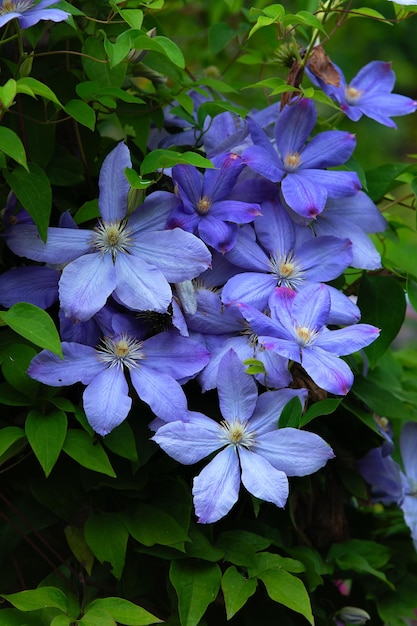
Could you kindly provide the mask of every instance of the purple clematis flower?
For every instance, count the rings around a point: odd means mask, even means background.
[[[153,438],[171,457],[184,464],[195,464],[211,453],[219,452],[194,480],[193,489],[194,507],[200,523],[213,523],[226,515],[237,501],[241,482],[248,491],[256,497],[284,508],[289,490],[287,476],[302,476],[315,472],[326,464],[334,455],[329,445],[316,434],[292,428],[278,428],[278,420],[284,406],[294,397],[299,397],[302,402],[306,400],[306,391],[289,389],[265,392],[258,397],[256,382],[245,373],[244,367],[232,349],[221,360],[217,385],[223,421],[219,423],[200,413],[191,413],[188,421],[174,421],[160,427]]]
[[[41,0],[38,4],[33,0],[2,0],[0,6],[0,28],[13,19],[17,18],[19,25],[22,29],[30,27],[43,20],[50,20],[56,22],[60,22],[65,20],[69,17],[69,13],[60,9],[49,9],[50,5],[57,4],[57,0]]]
[[[18,255],[53,264],[66,264],[59,283],[59,296],[63,312],[74,321],[86,321],[102,308],[111,294],[121,303],[132,310],[149,310],[165,313],[172,299],[172,292],[169,283],[181,282],[196,277],[210,265],[211,255],[203,242],[193,235],[180,229],[161,230],[160,220],[152,209],[156,201],[160,203],[161,213],[165,213],[164,203],[171,208],[167,194],[155,194],[146,205],[141,206],[127,218],[126,214],[129,185],[124,173],[125,167],[131,167],[129,151],[125,143],[121,143],[104,159],[99,178],[99,206],[102,219],[93,231],[89,230],[65,228],[49,228],[46,245],[40,238],[35,226],[25,225],[13,227],[6,235],[7,244]]]
[[[341,275],[352,262],[351,240],[333,236],[313,237],[305,242],[301,227],[297,226],[278,202],[266,202],[262,205],[262,215],[255,220],[254,225],[258,240],[261,245],[257,243],[253,229],[249,226],[240,229],[237,243],[227,256],[231,262],[248,270],[229,279],[222,291],[222,299],[225,304],[243,302],[262,310],[267,306],[268,300],[275,287],[284,286],[298,291],[308,284],[330,281]]]
[[[281,111],[274,129],[275,146],[267,135],[253,121],[249,121],[254,146],[247,148],[242,155],[243,161],[252,169],[274,183],[281,182],[281,191],[283,198],[292,210],[305,218],[315,218],[324,208],[328,197],[338,198],[354,194],[362,186],[355,172],[333,171],[325,168],[341,165],[346,162],[352,154],[356,143],[354,135],[347,132],[332,130],[317,134],[307,143],[309,137],[316,123],[317,113],[313,102],[307,99],[303,99],[298,102],[288,105]]]
[[[168,228],[180,227],[191,233],[196,233],[207,244],[222,253],[229,251],[235,244],[238,232],[238,224],[251,222],[260,212],[259,205],[229,198],[233,188],[244,166],[241,158],[236,154],[224,154],[212,159],[216,169],[207,169],[203,175],[194,167],[190,165],[176,165],[172,171],[173,180],[176,186],[178,201],[177,205],[170,215],[167,222]]]
[[[163,332],[143,341],[130,331],[132,327],[129,322],[123,320],[121,315],[115,322],[120,327],[128,330],[104,338],[97,348],[73,342],[62,342],[64,360],[51,352],[44,350],[34,357],[28,369],[28,374],[36,380],[53,387],[66,386],[80,382],[87,386],[83,394],[83,404],[87,419],[93,430],[103,436],[109,433],[127,417],[132,403],[129,393],[126,371],[128,371],[130,380],[140,398],[150,406],[155,415],[162,419],[170,417],[173,413],[181,416],[187,412],[186,396],[177,380],[189,378],[201,370],[208,361],[209,355],[205,348],[193,341],[171,332]]]
[[[396,78],[389,62],[377,61],[372,61],[362,68],[348,85],[341,69],[335,66],[340,76],[340,83],[339,87],[327,84],[308,70],[308,74],[313,82],[317,85],[328,95],[340,104],[341,109],[352,121],[357,121],[364,115],[375,120],[380,123],[389,127],[396,128],[396,124],[392,121],[391,116],[400,116],[412,113],[417,110],[417,101],[402,95],[392,93]]]
[[[301,365],[316,384],[326,391],[339,395],[345,395],[353,383],[353,374],[347,364],[338,357],[350,354],[370,344],[379,334],[379,329],[367,324],[357,324],[341,329],[330,331],[326,326],[330,309],[330,296],[326,284],[307,286],[297,293],[290,289],[283,287],[276,288],[269,300],[270,318],[248,305],[239,304],[242,314],[249,322],[253,331],[258,335],[258,341],[264,350],[273,351]]]

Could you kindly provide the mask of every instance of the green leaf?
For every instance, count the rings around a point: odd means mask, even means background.
[[[138,454],[134,434],[131,427],[127,421],[125,421],[103,438],[103,442],[106,447],[116,454],[133,462],[138,462]]]
[[[133,189],[145,189],[156,182],[151,180],[146,180],[134,170],[131,168],[125,168],[125,174],[128,181],[130,185]]]
[[[407,280],[407,296],[408,294],[409,301],[414,310],[417,312],[417,280],[416,276],[408,275]]]
[[[255,24],[250,31],[248,37],[249,38],[258,30],[263,27],[268,26],[274,23],[282,20],[285,14],[285,10],[283,6],[279,4],[275,4],[265,8],[264,11],[264,15],[259,16]]]
[[[103,611],[98,608],[94,608],[85,612],[82,618],[78,623],[78,626],[117,626],[117,625],[113,618],[107,613]]]
[[[225,602],[227,619],[230,620],[244,605],[251,596],[255,593],[257,586],[257,580],[245,578],[234,566],[230,566],[225,572],[222,577],[221,586]]]
[[[20,165],[28,172],[29,172],[24,145],[16,133],[8,128],[0,125],[0,150],[10,157]]]
[[[22,77],[17,82],[17,93],[27,93],[28,88],[32,94],[41,96],[42,97],[57,104],[62,109],[62,105],[58,99],[55,94],[48,86],[34,78],[30,77]]]
[[[108,56],[110,60],[110,67],[113,68],[119,64],[125,59],[129,52],[131,48],[131,33],[128,31],[122,32],[117,38],[116,42],[112,43],[107,37],[104,31],[102,31],[104,35],[104,47]]]
[[[0,89],[0,102],[2,110],[7,110],[14,104],[14,100],[16,95],[17,88],[17,84],[14,79],[10,78]]]
[[[305,413],[301,418],[299,428],[304,426],[314,419],[319,416],[332,414],[337,408],[341,402],[343,398],[330,398],[332,399],[327,399],[316,402],[309,407]]]
[[[178,596],[178,606],[181,623],[181,626],[197,626],[205,612],[209,604],[213,602],[216,598],[221,585],[221,571],[218,564],[195,560],[177,560],[171,562],[170,572],[169,576]]]
[[[398,281],[391,277],[365,274],[362,276],[358,300],[358,305],[361,311],[361,322],[371,324],[381,329],[380,336],[370,345],[364,349],[371,367],[375,366],[378,361],[388,348],[398,333],[403,323],[406,310],[406,302],[403,288]],[[386,298],[389,293],[389,304]]]
[[[288,427],[299,428],[302,417],[303,408],[300,400],[298,397],[294,397],[286,404],[281,413],[279,417],[278,426],[280,428]]]
[[[217,562],[224,558],[224,551],[221,549],[213,545],[203,532],[199,530],[190,530],[189,535],[189,539],[185,545],[185,549],[187,556],[201,559],[212,562]]]
[[[96,81],[101,87],[115,87],[120,88],[125,78],[127,68],[127,64],[120,64],[112,68],[106,57],[106,52],[104,48],[103,42],[98,39],[92,37],[85,40],[83,44],[82,50],[85,55],[82,59],[82,63],[85,71],[88,77],[91,81]]]
[[[34,344],[44,349],[49,350],[62,357],[62,348],[58,332],[52,318],[43,310],[31,303],[15,303],[7,312],[0,311],[0,319],[17,333]]]
[[[143,11],[139,9],[128,9],[116,7],[120,15],[132,29],[140,30],[142,26],[143,18]]]
[[[236,30],[227,24],[222,22],[212,25],[209,31],[209,44],[213,55],[216,55],[232,41],[237,35]]]
[[[42,240],[46,243],[47,234],[52,204],[52,194],[50,182],[48,177],[38,165],[31,163],[26,170],[24,167],[18,167],[11,172],[4,170],[3,173],[6,181],[13,191],[21,204],[27,211],[34,221],[37,227]]]
[[[10,344],[1,352],[2,366],[2,371],[5,378],[10,385],[18,391],[23,396],[30,399],[33,405],[39,389],[39,383],[28,376],[27,370],[31,361],[37,353],[34,348],[25,344]]]
[[[64,412],[57,409],[46,415],[36,410],[31,410],[26,419],[25,428],[26,435],[31,446],[44,471],[46,477],[49,475],[57,460],[61,451],[66,436],[67,428],[67,418]]]
[[[95,111],[87,104],[81,100],[73,99],[66,103],[64,108],[66,113],[72,117],[78,122],[93,131],[95,127],[96,119]]]
[[[80,224],[94,219],[98,219],[100,216],[100,212],[98,206],[98,199],[94,199],[86,202],[80,207],[74,216],[74,219],[77,224]]]
[[[115,478],[116,475],[105,452],[100,443],[94,441],[94,439],[85,431],[69,429],[63,447],[64,452],[81,465],[86,468],[109,476]]]
[[[9,450],[13,447],[15,443],[26,439],[24,429],[14,426],[7,426],[0,429],[0,458]]]
[[[39,588],[1,596],[13,605],[13,606],[22,611],[32,611],[42,609],[48,607],[52,607],[57,608],[64,612],[67,612],[67,601],[63,592],[59,588],[45,586]]]
[[[117,597],[109,597],[97,599],[90,603],[89,609],[98,608],[104,611],[113,617],[114,620],[125,626],[147,626],[151,624],[160,623],[162,621],[141,607],[125,599]]]
[[[60,614],[54,617],[50,623],[50,626],[71,626],[74,622],[72,618],[66,615]]]
[[[64,532],[69,546],[73,554],[80,564],[81,563],[90,576],[94,561],[94,556],[87,543],[85,537],[84,529],[77,526],[71,526],[69,525],[65,527]]]
[[[169,38],[161,36],[150,37],[146,35],[140,35],[134,39],[133,43],[136,50],[152,50],[160,53],[167,57],[173,64],[182,69],[185,67],[185,62],[183,54],[179,47]]]
[[[358,8],[354,8],[347,12],[347,18],[362,17],[369,17],[373,19],[377,19],[378,21],[382,20],[385,24],[392,25],[391,21],[385,18],[385,16],[378,11],[369,7],[362,7]]]
[[[271,599],[283,605],[304,616],[312,626],[314,626],[314,620],[311,609],[310,599],[303,583],[300,579],[294,576],[282,569],[269,569],[261,572],[258,577],[265,585],[268,594]]]
[[[305,569],[304,565],[299,561],[291,558],[283,557],[277,554],[268,552],[261,552],[256,554],[254,565],[249,570],[250,576],[259,578],[261,573],[264,571],[274,569],[284,569],[289,572],[294,573],[302,573]]]
[[[0,612],[0,626],[44,626],[44,622],[42,621],[36,616],[29,613],[23,617],[21,612],[16,609],[2,609]]]
[[[183,529],[172,516],[158,508],[147,504],[139,504],[132,513],[125,515],[124,519],[127,527],[131,535],[138,541],[146,546],[151,546],[155,544],[166,545],[174,545],[188,540],[187,529]]]
[[[121,516],[117,513],[106,512],[93,514],[87,521],[84,528],[86,542],[97,559],[102,563],[107,562],[112,565],[112,572],[115,577],[120,580],[124,567],[126,555],[126,550],[129,534]]]
[[[369,195],[374,202],[378,202],[392,187],[396,178],[407,169],[408,165],[405,163],[395,163],[391,164],[386,164],[366,171],[366,176]]]
[[[148,174],[164,168],[172,167],[177,164],[189,164],[196,167],[209,168],[214,167],[211,161],[202,156],[197,153],[191,152],[186,152],[182,153],[169,150],[157,149],[149,153],[143,160],[140,169],[142,175]]]

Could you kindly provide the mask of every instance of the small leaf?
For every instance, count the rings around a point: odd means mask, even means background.
[[[81,465],[86,468],[109,476],[115,478],[116,475],[111,465],[107,455],[99,442],[94,442],[94,439],[85,431],[69,429],[63,447],[64,452]]]
[[[0,312],[0,319],[17,333],[34,344],[44,349],[49,350],[62,357],[62,348],[58,332],[52,318],[43,310],[33,304],[21,302],[13,305],[8,311]]]
[[[93,131],[95,127],[96,119],[95,111],[87,104],[81,100],[73,99],[66,103],[64,108],[66,113],[72,117],[78,122]]]
[[[211,161],[202,156],[197,153],[191,152],[187,152],[181,153],[169,150],[157,149],[149,153],[143,160],[140,168],[142,176],[143,175],[165,168],[172,167],[177,164],[189,164],[196,167],[209,168],[214,167]]]
[[[0,88],[0,99],[1,107],[4,109],[2,110],[10,108],[14,104],[14,100],[16,93],[17,88],[17,84],[15,80],[11,78]]]
[[[64,532],[69,546],[76,559],[83,565],[89,576],[91,573],[94,561],[94,556],[87,543],[85,537],[84,529],[77,526],[65,526]]]
[[[302,417],[303,408],[300,400],[297,396],[293,398],[286,404],[281,413],[278,424],[279,428],[288,427],[299,428]]]
[[[0,429],[0,458],[17,442],[23,439],[26,439],[24,430],[18,427],[14,426],[8,426]]]
[[[86,542],[98,560],[102,563],[107,562],[112,565],[112,572],[117,579],[120,579],[123,571],[125,560],[127,543],[129,535],[121,516],[117,513],[111,513],[110,512],[93,514],[86,522],[84,531]]]
[[[221,582],[221,571],[218,564],[195,560],[176,560],[171,562],[170,575],[170,579],[176,591],[178,598],[178,606],[181,623],[182,626],[197,626],[205,612],[209,604],[215,600],[219,591]]]
[[[257,586],[257,580],[245,578],[233,565],[227,569],[223,575],[221,585],[225,602],[227,618],[229,620],[242,608],[248,599],[255,593]]]
[[[52,194],[51,185],[48,177],[44,171],[37,165],[33,163],[26,168],[22,167],[18,167],[11,172],[4,170],[3,173],[6,181],[13,191],[21,204],[27,211],[34,221],[37,227],[42,240],[46,243],[47,234],[52,204]]]
[[[300,579],[294,576],[283,569],[268,569],[260,573],[258,577],[265,585],[268,594],[271,599],[281,604],[304,616],[312,626],[314,626],[314,618],[312,614],[310,600],[309,596],[303,583]]]
[[[159,619],[141,607],[125,599],[117,597],[109,597],[97,599],[90,603],[89,609],[98,608],[104,611],[113,617],[118,622],[126,626],[147,626],[151,624],[161,623],[162,620]]]
[[[130,185],[133,189],[145,189],[156,182],[153,180],[146,180],[134,170],[130,168],[125,168],[125,174],[127,179]]]
[[[39,588],[1,596],[18,609],[22,611],[32,611],[50,607],[57,608],[66,613],[67,609],[67,601],[63,592],[59,588],[45,586]]]
[[[132,29],[140,30],[142,26],[143,18],[143,11],[139,9],[128,9],[122,8],[117,7],[118,11],[120,15]]]
[[[407,283],[407,293],[409,300],[410,304],[417,313],[417,278],[413,276],[409,275],[408,274]]]
[[[45,415],[34,409],[28,414],[25,425],[25,429],[26,435],[31,446],[44,471],[46,477],[49,475],[57,460],[62,449],[67,430],[67,418],[65,413],[57,409],[49,414]]]
[[[186,530],[182,528],[172,516],[158,508],[145,504],[139,504],[131,514],[127,514],[124,519],[127,527],[131,535],[138,541],[146,546],[151,546],[155,544],[166,545],[174,545],[188,540],[188,536]]]
[[[109,614],[103,611],[98,608],[94,608],[85,612],[82,618],[78,623],[78,626],[117,626],[116,622],[113,619]]]
[[[24,146],[18,135],[7,127],[1,126],[0,129],[0,150],[10,157],[20,165],[28,172],[29,171],[27,163],[26,155]]]
[[[37,354],[36,350],[31,346],[21,343],[11,343],[1,352],[2,366],[2,372],[7,382],[23,396],[31,400],[30,404],[34,404],[39,388],[40,384],[28,376],[27,370],[31,361]]]
[[[312,420],[319,416],[332,414],[337,408],[342,400],[342,398],[332,398],[316,402],[309,407],[305,413],[301,418],[299,427],[302,427],[309,423]]]
[[[28,89],[35,95],[38,95],[57,104],[62,109],[62,105],[58,99],[55,94],[48,86],[34,78],[30,77],[22,77],[17,82],[17,93],[23,92],[28,93],[23,90]]]

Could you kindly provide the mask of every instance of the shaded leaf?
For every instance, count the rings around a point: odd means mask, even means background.
[[[224,572],[222,579],[221,586],[225,602],[227,619],[230,620],[244,605],[249,598],[255,593],[257,586],[257,580],[253,578],[245,578],[233,565]]]
[[[31,446],[44,471],[46,477],[49,475],[57,460],[61,451],[66,436],[67,428],[67,418],[64,412],[57,409],[46,415],[36,410],[30,411],[25,422],[25,429],[26,435]]]
[[[49,350],[62,357],[62,348],[58,332],[52,318],[42,309],[30,303],[15,303],[8,311],[0,312],[0,319],[17,333],[41,348]]]
[[[126,555],[126,548],[129,535],[121,516],[117,513],[106,512],[93,514],[87,521],[84,528],[86,542],[97,559],[102,563],[107,562],[112,565],[112,573],[119,581],[123,571]]]
[[[29,171],[27,162],[25,149],[23,143],[15,132],[4,126],[0,126],[0,150],[10,157],[20,165],[28,172]]]
[[[94,441],[94,439],[85,431],[70,429],[67,433],[63,447],[64,452],[81,465],[91,470],[102,473],[111,477],[117,477],[105,452],[100,443]]]
[[[170,573],[170,579],[176,591],[178,598],[178,606],[181,623],[182,626],[196,626],[204,614],[209,604],[215,600],[219,591],[221,582],[221,570],[217,564],[194,560],[177,560],[171,562]]]

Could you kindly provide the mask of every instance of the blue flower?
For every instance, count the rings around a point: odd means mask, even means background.
[[[413,113],[417,108],[417,101],[402,95],[391,93],[395,83],[395,76],[390,63],[381,61],[372,61],[362,68],[348,85],[341,69],[335,66],[340,76],[340,86],[336,86],[327,84],[308,69],[308,74],[314,83],[320,86],[322,90],[340,104],[342,110],[352,121],[357,121],[364,115],[386,126],[396,128],[396,124],[391,120],[391,116],[399,116]]]
[[[284,406],[294,397],[299,397],[302,402],[306,399],[306,391],[289,389],[265,392],[258,397],[256,382],[245,371],[244,367],[232,349],[221,360],[218,378],[218,394],[223,420],[219,423],[201,413],[190,413],[189,421],[172,421],[160,427],[153,438],[171,457],[184,464],[194,464],[212,453],[219,452],[193,481],[193,495],[195,510],[200,523],[212,523],[226,515],[237,501],[241,482],[248,491],[256,497],[283,508],[286,503],[289,489],[287,476],[303,476],[316,471],[335,455],[329,445],[316,434],[292,428],[278,428],[278,420]]]
[[[347,364],[338,357],[350,354],[372,343],[379,334],[379,329],[367,324],[357,324],[344,328],[330,331],[326,326],[330,309],[330,296],[326,284],[306,286],[297,293],[290,289],[283,287],[276,288],[270,298],[269,303],[272,317],[268,317],[249,305],[239,304],[243,316],[248,320],[252,329],[258,336],[258,342],[263,350],[272,351],[300,364],[316,384],[323,389],[338,395],[346,395],[353,383],[353,374]]]
[[[65,228],[49,228],[47,243],[42,242],[35,226],[23,225],[12,228],[6,235],[8,246],[17,254],[38,261],[54,264],[66,264],[59,283],[59,296],[63,312],[74,321],[87,321],[102,308],[110,295],[132,310],[147,310],[165,312],[172,299],[172,293],[169,282],[176,283],[196,277],[210,265],[211,255],[203,242],[193,235],[180,229],[162,230],[166,217],[166,209],[171,210],[171,205],[164,194],[155,193],[131,215],[127,217],[127,200],[129,185],[124,173],[125,167],[131,167],[129,151],[125,143],[121,143],[104,159],[99,178],[99,206],[101,219],[93,231],[89,230]],[[159,211],[155,213],[155,202]]]
[[[37,4],[32,0],[3,0],[0,5],[0,28],[16,17],[21,28],[28,28],[36,24],[42,20],[50,20],[56,22],[60,22],[65,20],[69,17],[69,13],[60,9],[52,9],[46,8],[57,3],[58,0],[42,0]]]
[[[45,349],[33,358],[27,372],[35,380],[54,387],[73,385],[78,381],[86,385],[83,395],[83,404],[87,419],[93,430],[103,436],[109,433],[127,417],[132,405],[126,375],[128,371],[130,381],[141,399],[149,405],[156,416],[166,420],[173,413],[180,417],[188,412],[185,395],[178,380],[191,378],[206,365],[209,356],[204,347],[189,339],[172,332],[163,332],[144,340],[132,331],[134,327],[125,315],[111,315],[111,323],[118,331],[111,335],[104,337],[97,348],[73,342],[62,342],[63,359]]]
[[[317,114],[314,104],[311,100],[303,99],[298,102],[286,106],[281,112],[275,125],[274,134],[274,144],[258,125],[249,120],[252,138],[255,145],[248,148],[242,154],[243,161],[252,169],[274,183],[280,182],[282,195],[286,203],[294,211],[305,218],[315,218],[324,208],[328,197],[344,197],[356,193],[361,187],[358,177],[354,172],[334,171],[325,168],[341,165],[346,162],[352,154],[356,143],[354,135],[347,132],[332,130],[319,133],[306,143],[315,125]]]

